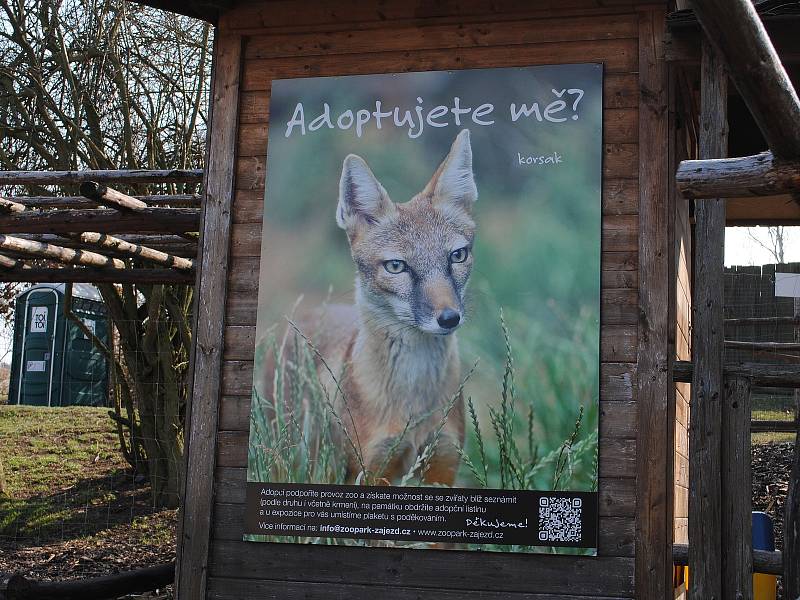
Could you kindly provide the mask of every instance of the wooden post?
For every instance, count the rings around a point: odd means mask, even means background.
[[[235,174],[240,79],[242,64],[242,36],[234,34],[221,34],[215,40],[211,109],[213,116],[207,142],[207,168],[204,191],[201,255],[198,261],[194,317],[191,377],[191,398],[186,408],[185,456],[187,461],[185,483],[182,493],[182,509],[178,524],[176,582],[175,596],[177,600],[194,600],[206,597],[212,513],[214,502],[214,473],[216,461],[218,414],[217,408],[220,397],[226,301]]]
[[[725,391],[722,414],[722,520],[722,598],[747,600],[752,598],[752,567],[753,561],[752,548],[751,441],[750,432],[751,409],[751,391],[749,379],[744,377],[733,377],[725,379]]]
[[[668,259],[671,251],[669,230],[673,213],[669,188],[669,152],[665,145],[669,130],[669,87],[666,64],[663,59],[664,12],[660,9],[639,11],[639,85],[640,89],[639,142],[639,318],[637,361],[637,386],[638,424],[636,457],[637,481],[635,573],[636,597],[661,600],[672,597],[672,565],[671,548],[673,524],[670,499],[673,482],[672,455],[664,450],[672,447],[674,437],[670,413],[670,389],[673,385],[669,375],[671,357],[669,340],[671,325],[665,303],[670,301],[670,268]]]
[[[695,209],[696,235],[694,270],[695,276],[695,314],[692,346],[695,365],[691,387],[689,518],[689,564],[691,576],[690,597],[699,600],[722,600],[721,521],[721,407],[723,391],[723,288],[725,207],[723,199],[697,200]],[[717,158],[727,156],[727,76],[720,58],[708,41],[704,39],[701,72],[700,158]]]

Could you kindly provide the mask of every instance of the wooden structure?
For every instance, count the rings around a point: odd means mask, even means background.
[[[746,0],[707,2],[702,24],[719,18],[721,26],[709,30],[713,42],[737,51],[734,79],[774,153],[733,163],[708,161],[678,165],[684,159],[717,159],[728,155],[726,58],[705,40],[695,17],[667,35],[667,13],[676,7],[659,0],[464,1],[460,3],[389,0],[378,2],[206,1],[146,0],[148,4],[212,20],[217,24],[203,222],[195,337],[193,396],[188,417],[188,467],[178,542],[177,595],[180,599],[286,597],[546,599],[555,598],[673,598],[682,582],[674,577],[673,548],[687,543],[698,598],[733,598],[721,582],[747,593],[750,567],[746,481],[744,450],[748,388],[756,381],[799,383],[794,369],[723,368],[721,235],[727,215],[724,200],[698,201],[693,225],[690,204],[677,193],[674,174],[686,195],[699,198],[787,193],[797,189],[791,86],[775,85],[776,57],[767,51],[755,14],[742,8]],[[601,62],[605,65],[601,340],[600,535],[598,557],[492,554],[280,544],[249,544],[242,541],[245,474],[271,81],[278,78],[567,63]],[[771,67],[761,81],[748,80],[747,66],[766,59]],[[740,221],[768,219],[770,210],[749,208]],[[689,453],[689,393],[695,398]],[[720,488],[742,500],[722,505]],[[775,218],[799,219],[800,212],[792,210]],[[759,558],[759,564],[775,565],[774,555]],[[690,470],[710,477],[688,478]],[[758,93],[776,106],[765,107]]]
[[[130,196],[105,185],[183,184],[194,187],[202,181],[203,172],[198,170],[138,170],[132,171],[19,172],[0,171],[0,186],[43,190],[47,186],[79,187],[83,196],[17,196],[0,198],[0,281],[49,282],[182,283],[195,283],[194,259],[197,253],[197,234],[200,222],[200,197],[197,193]]]

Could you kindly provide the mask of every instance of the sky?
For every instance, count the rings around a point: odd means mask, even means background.
[[[776,228],[763,227],[727,227],[725,233],[725,266],[751,266],[775,263],[776,261],[772,253],[767,249],[771,247],[769,230]],[[783,228],[784,236],[784,263],[800,262],[800,226]]]

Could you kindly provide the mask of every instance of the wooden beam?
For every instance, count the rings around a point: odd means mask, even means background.
[[[751,418],[751,384],[747,377],[726,378],[722,410],[722,496],[725,500],[722,504],[722,580],[723,598],[753,598],[752,570],[752,521],[751,438],[750,422]]]
[[[186,258],[194,258],[198,251],[197,244],[188,241],[178,236],[160,234],[146,235],[119,234],[114,237],[133,244],[148,246],[166,253]],[[64,237],[71,234],[56,235],[52,234],[18,234],[14,237],[74,248],[86,248],[86,244],[75,238]]]
[[[121,260],[109,257],[93,252],[75,249],[12,237],[0,234],[0,249],[9,250],[28,256],[47,259],[65,264],[78,265],[105,268],[125,269],[127,265]]]
[[[89,199],[84,196],[15,196],[8,199],[30,208],[62,208],[85,209],[96,208],[101,205],[98,201]],[[154,195],[135,195],[130,196],[145,203],[149,206],[199,207],[201,202],[201,196],[197,194],[156,194]]]
[[[24,205],[5,198],[0,198],[0,214],[8,214],[17,212],[21,212],[27,209],[25,205]]]
[[[94,181],[85,181],[80,186],[80,191],[84,196],[110,208],[137,212],[148,207],[146,203],[128,195]]]
[[[732,79],[762,132],[772,152],[780,159],[800,159],[800,101],[759,16],[751,0],[691,0],[691,5],[700,23],[725,64]],[[720,158],[722,153],[702,158]]]
[[[746,350],[788,351],[800,351],[800,343],[784,342],[757,342],[743,341],[725,340],[724,344],[726,348]]]
[[[199,230],[200,210],[195,208],[173,208],[149,207],[134,214],[122,214],[118,211],[109,209],[75,210],[69,209],[37,212],[29,211],[0,216],[0,233],[52,233],[56,234],[80,232],[88,230],[104,233],[119,233],[123,232],[138,233],[150,232],[167,233],[180,233]]]
[[[4,255],[0,255],[0,268],[8,270],[30,268],[23,261],[18,259],[9,257]]]
[[[724,364],[724,377],[746,377],[750,379],[753,386],[793,388],[800,388],[800,366],[791,365],[754,363],[742,363],[738,364]],[[673,380],[676,382],[691,383],[693,379],[694,363],[687,361],[675,361],[673,368]]]
[[[798,423],[795,421],[775,421],[758,420],[754,421],[751,421],[750,427],[752,433],[765,432],[794,432],[798,430]]]
[[[232,203],[235,187],[235,171],[243,42],[241,35],[222,32],[215,39],[211,101],[210,128],[207,143],[207,172],[203,187],[206,195],[203,205],[203,220],[194,309],[193,344],[191,355],[191,396],[186,408],[185,455],[187,461],[177,539],[177,561],[175,594],[176,600],[193,600],[206,597],[212,516],[214,509],[214,474],[217,450],[218,406],[220,401],[226,301],[232,219]]]
[[[769,317],[752,317],[730,318],[725,318],[724,321],[725,325],[737,326],[738,325],[773,325],[782,323],[787,324],[800,324],[800,320],[792,316],[773,316]]]
[[[693,323],[692,351],[696,358],[691,389],[691,408],[689,454],[691,475],[689,489],[689,562],[693,597],[714,600],[723,599],[722,565],[720,548],[722,543],[721,446],[723,379],[723,284],[725,208],[723,199],[709,199],[695,202],[696,236],[694,270],[696,314]],[[708,42],[704,42],[701,75],[700,158],[725,157],[727,146],[727,77],[721,59]]]
[[[752,572],[776,575],[781,575],[782,553],[778,551],[774,551],[752,550]],[[675,565],[684,566],[688,566],[688,562],[689,546],[682,544],[674,544],[672,554]]]
[[[674,213],[673,196],[670,191],[669,149],[664,145],[669,136],[670,90],[666,64],[661,53],[665,14],[661,8],[639,11],[639,81],[640,97],[638,139],[640,143],[638,168],[639,188],[639,278],[638,313],[648,318],[639,320],[636,381],[638,410],[636,452],[636,488],[635,575],[636,597],[662,600],[672,597],[672,567],[670,551],[673,527],[671,494],[673,478],[672,455],[663,450],[673,444],[670,393],[672,386],[668,376],[671,358],[669,339],[672,324],[665,303],[670,296],[670,266],[665,258],[671,252],[669,228]]]
[[[85,244],[96,246],[164,266],[191,272],[194,268],[194,261],[189,259],[175,256],[143,245],[131,243],[120,238],[94,232],[85,232],[69,236]]]
[[[675,176],[676,185],[683,196],[687,198],[744,197],[753,197],[773,195],[800,191],[800,161],[776,161],[771,151],[752,156],[724,159],[715,158],[700,160],[689,160],[681,162]]]
[[[0,269],[0,282],[66,283],[165,284],[195,285],[195,274],[170,268],[99,269],[88,267],[45,268],[26,268],[21,269],[7,270]]]
[[[200,169],[188,170],[177,169],[167,170],[154,170],[136,169],[134,170],[95,170],[73,171],[0,171],[0,185],[63,185],[68,184],[79,185],[85,181],[90,180],[106,183],[150,184],[171,183],[201,183],[204,171]]]

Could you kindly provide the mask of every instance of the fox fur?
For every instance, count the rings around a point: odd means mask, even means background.
[[[361,462],[343,438],[340,452],[348,454],[347,482],[368,481],[396,484],[414,465],[417,458],[434,437],[462,381],[455,330],[465,321],[464,298],[473,263],[472,247],[476,229],[471,212],[477,199],[469,131],[461,130],[448,153],[422,191],[405,203],[394,203],[363,159],[351,154],[343,160],[335,222],[346,232],[355,268],[355,305],[329,305],[297,325],[310,338],[332,372],[344,375],[338,383],[345,397],[335,406],[362,458]],[[453,485],[460,462],[455,445],[464,445],[464,399],[459,395],[439,433],[435,453],[427,459],[422,479],[425,483]],[[320,381],[330,389],[336,384],[322,364],[317,365]],[[263,386],[268,392],[273,376],[269,367],[264,370]]]

